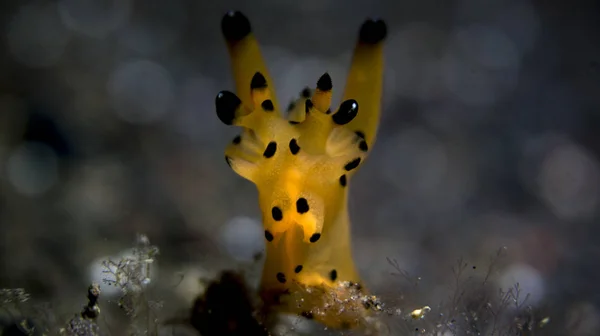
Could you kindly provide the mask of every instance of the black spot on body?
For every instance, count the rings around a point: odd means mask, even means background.
[[[313,319],[314,317],[312,312],[308,311],[304,311],[301,313],[301,317],[302,316],[308,319]]]
[[[262,73],[258,72],[256,72],[252,77],[250,85],[251,89],[263,89],[268,87],[266,79]]]
[[[332,113],[330,112],[332,112],[330,108],[328,108],[326,112],[324,113],[328,115]]]
[[[276,142],[272,141],[267,146],[263,154],[264,157],[266,158],[270,158],[274,156],[276,152],[277,146]]]
[[[236,145],[240,143],[241,141],[241,136],[237,135],[239,136],[236,136],[233,140],[233,144],[237,144]]]
[[[224,124],[228,125],[232,125],[235,118],[236,112],[238,108],[242,103],[240,99],[233,93],[229,91],[222,91],[217,94],[215,101],[217,116]]]
[[[283,214],[280,208],[279,208],[275,206],[275,207],[272,208],[272,218],[276,221],[281,221],[283,218]]]
[[[286,282],[286,278],[284,273],[280,272],[278,273],[277,273],[276,277],[279,282],[282,283],[282,284]]]
[[[332,81],[330,76],[328,73],[324,73],[319,79],[317,82],[317,88],[321,91],[328,91],[332,90]]]
[[[345,165],[344,168],[346,171],[350,171],[358,167],[361,161],[361,158],[356,158]]]
[[[386,38],[387,34],[387,27],[386,23],[382,20],[374,20],[370,19],[365,21],[362,25],[360,29],[359,36],[359,42],[366,44],[376,44],[380,42]]]
[[[367,144],[365,140],[361,140],[359,143],[359,146],[358,146],[361,151],[365,152],[369,151],[367,150],[369,149]]]
[[[309,206],[307,200],[304,198],[299,198],[296,202],[296,209],[299,214],[303,214],[309,211]]]
[[[295,273],[300,273],[302,271],[303,267],[302,265],[297,265],[295,269],[294,270]]]
[[[321,235],[320,233],[316,233],[312,235],[309,240],[311,243],[315,243],[316,242],[320,239]]]
[[[274,111],[274,105],[272,101],[272,100],[268,99],[270,100],[266,100],[261,103],[261,106],[264,110],[269,112]]]
[[[290,119],[289,123],[292,125],[296,125],[300,123],[301,122],[295,121],[291,121]]]
[[[242,40],[246,36],[251,33],[251,27],[250,23],[248,19],[245,15],[238,11],[230,11],[226,13],[221,22],[221,29],[224,36],[226,40],[234,42]]]
[[[360,137],[364,139],[365,139],[365,134],[361,131],[355,131],[355,134]]]
[[[343,102],[340,106],[338,110],[332,117],[333,121],[338,125],[344,125],[352,121],[356,116],[358,112],[358,104],[354,99],[350,99]]]
[[[264,233],[266,240],[270,242],[274,239],[274,236],[267,230],[265,230]]]
[[[301,96],[304,98],[310,98],[312,93],[310,88],[309,87],[305,87],[301,92]]]
[[[290,140],[289,147],[292,154],[295,155],[299,152],[300,148],[297,143],[297,140],[293,138],[293,139]]]
[[[331,281],[335,281],[337,279],[338,275],[336,270],[334,269],[332,270],[331,270],[329,275],[331,280]]]
[[[347,178],[345,174],[343,175],[339,178],[339,182],[342,187],[345,187],[347,184]]]
[[[313,104],[311,100],[309,99],[308,98],[305,102],[305,113],[309,113],[313,106]]]

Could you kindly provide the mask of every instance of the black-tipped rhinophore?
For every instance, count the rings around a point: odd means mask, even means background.
[[[239,41],[251,33],[251,27],[250,22],[244,14],[239,11],[230,11],[225,14],[222,20],[221,25],[222,32],[226,40],[231,41]]]
[[[289,112],[292,111],[295,107],[295,102],[291,101],[287,108],[288,113]]]
[[[224,124],[228,125],[232,125],[235,118],[236,112],[238,108],[242,103],[240,99],[233,93],[229,91],[222,91],[218,93],[215,101],[216,107],[217,116]]]
[[[359,36],[359,42],[367,44],[375,44],[380,42],[386,38],[387,34],[387,26],[385,22],[381,19],[375,20],[370,19],[365,21],[362,25],[360,29]]]
[[[301,92],[301,96],[304,98],[310,98],[312,94],[312,92],[310,88],[309,87],[305,87]]]
[[[253,77],[252,76],[250,87],[251,85],[251,89],[262,89],[267,87],[268,85],[265,77],[260,72],[256,72]]]
[[[356,116],[358,112],[358,103],[354,99],[350,99],[343,102],[340,106],[338,110],[332,117],[333,121],[338,125],[344,125],[352,121]]]
[[[333,85],[332,84],[332,80],[329,74],[328,73],[324,73],[319,79],[317,82],[317,88],[321,91],[328,91],[332,90]]]

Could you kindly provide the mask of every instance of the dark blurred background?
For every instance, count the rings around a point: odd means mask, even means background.
[[[247,264],[264,248],[255,187],[232,172],[223,161],[223,149],[237,131],[218,122],[213,103],[218,90],[233,89],[229,60],[220,31],[220,19],[227,10],[240,9],[250,18],[275,82],[278,97],[283,106],[327,70],[334,80],[334,103],[339,103],[359,25],[370,15],[385,18],[389,28],[382,126],[371,156],[353,182],[350,199],[356,259],[367,284],[375,292],[394,287],[397,281],[385,257],[394,258],[404,270],[421,277],[421,287],[427,289],[418,301],[432,306],[446,296],[452,266],[459,257],[484,270],[496,250],[504,248],[508,262],[493,275],[497,287],[508,288],[516,281],[530,296],[528,303],[550,305],[566,327],[575,316],[585,321],[577,327],[560,329],[571,335],[596,335],[600,333],[599,209],[600,195],[600,39],[600,1],[483,0],[361,1],[321,0],[288,1],[94,0],[24,1],[2,1],[0,41],[0,287],[23,287],[36,299],[52,301],[67,312],[79,309],[90,281],[102,282],[101,260],[127,255],[137,233],[143,233],[161,250],[150,279],[173,310],[183,307],[201,288],[194,279],[213,276],[222,269]],[[111,298],[117,291],[103,286],[103,297]]]

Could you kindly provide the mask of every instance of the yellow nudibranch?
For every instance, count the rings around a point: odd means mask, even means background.
[[[380,117],[383,76],[383,42],[387,34],[387,25],[381,20],[367,20],[362,24],[354,51],[342,103],[334,113],[330,108],[333,84],[327,72],[319,78],[315,90],[304,88],[299,99],[289,105],[287,118],[282,117],[273,89],[271,80],[249,21],[241,12],[227,12],[222,21],[222,31],[227,43],[237,92],[220,91],[216,98],[217,117],[225,124],[242,127],[242,131],[225,150],[225,158],[230,167],[242,177],[254,183],[257,187],[266,243],[266,257],[259,292],[266,308],[279,312],[297,314],[314,319],[332,328],[352,328],[362,325],[372,308],[361,282],[352,257],[350,224],[347,200],[350,179],[364,161],[375,140]]]

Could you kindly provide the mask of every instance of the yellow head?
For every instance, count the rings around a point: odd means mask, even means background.
[[[364,161],[375,139],[379,121],[383,76],[383,43],[388,30],[382,20],[367,20],[361,27],[345,89],[343,101],[336,110],[330,108],[333,83],[327,72],[319,78],[314,92],[305,88],[298,100],[289,105],[287,118],[282,117],[265,64],[247,18],[241,12],[228,12],[223,19],[222,27],[231,59],[237,94],[223,90],[216,97],[217,115],[224,124],[242,127],[242,131],[225,150],[226,161],[237,174],[253,182],[257,186],[266,242],[266,259],[259,291],[267,308],[314,318],[331,327],[342,328],[359,325],[368,314],[369,304],[365,300],[353,259],[350,244],[350,225],[347,206],[347,196],[350,179]]]

